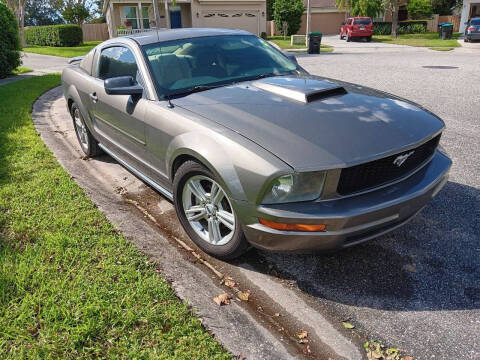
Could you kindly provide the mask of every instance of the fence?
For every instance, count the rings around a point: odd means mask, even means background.
[[[448,15],[444,16],[439,16],[438,21],[438,23],[448,22],[453,24],[453,30],[454,32],[458,32],[459,31],[460,23],[460,15]]]
[[[106,23],[100,23],[98,24],[84,24],[82,25],[83,37],[83,41],[103,41],[109,39],[108,27]]]
[[[117,29],[117,36],[123,36],[147,32],[154,31],[158,30],[155,28],[151,28],[153,29]]]

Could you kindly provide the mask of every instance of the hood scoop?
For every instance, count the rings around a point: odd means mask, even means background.
[[[265,91],[300,102],[307,104],[316,101],[335,96],[339,96],[347,94],[346,89],[342,86],[328,82],[316,81],[295,79],[294,81],[288,81],[288,79],[283,79],[284,81],[269,82],[261,81],[254,82],[254,86]]]

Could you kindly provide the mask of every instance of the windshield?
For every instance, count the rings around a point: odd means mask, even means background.
[[[371,20],[369,19],[355,19],[354,22],[355,25],[367,25],[371,24]]]
[[[480,25],[480,19],[472,19],[470,24],[473,25]]]
[[[269,43],[253,35],[228,35],[222,36],[190,38],[151,44],[143,46],[150,67],[160,96],[165,96],[181,93],[190,89],[217,86],[256,78],[263,76],[288,74],[296,72],[296,65],[280,52],[272,47]]]

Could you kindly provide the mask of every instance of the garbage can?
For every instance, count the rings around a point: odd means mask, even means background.
[[[453,31],[453,24],[451,23],[444,23],[441,28],[442,29],[441,34],[441,36],[442,40],[451,39],[452,39]]]
[[[309,36],[309,40],[308,45],[309,43],[308,49],[308,53],[311,54],[319,54],[320,52],[320,48],[322,36],[322,32],[311,32],[307,35]]]

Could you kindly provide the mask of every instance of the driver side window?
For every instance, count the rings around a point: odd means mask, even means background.
[[[98,72],[98,78],[102,80],[115,77],[124,76],[132,76],[136,81],[137,79],[138,67],[134,55],[130,49],[120,46],[114,46],[102,50],[99,61]]]

